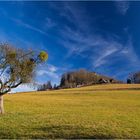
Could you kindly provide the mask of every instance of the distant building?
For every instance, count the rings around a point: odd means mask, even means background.
[[[101,84],[108,83],[108,80],[106,80],[102,78],[100,79],[99,80],[100,85]]]

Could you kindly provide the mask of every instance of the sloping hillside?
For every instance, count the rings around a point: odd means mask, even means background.
[[[89,86],[80,88],[57,90],[53,91],[35,92],[27,93],[9,94],[5,96],[5,109],[6,113],[2,116],[0,116],[0,138],[22,138],[26,139],[33,138],[46,138],[80,138],[78,139],[86,138],[140,138],[140,85],[114,84],[109,84],[107,85],[101,85]]]

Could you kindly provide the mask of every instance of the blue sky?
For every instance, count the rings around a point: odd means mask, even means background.
[[[127,76],[131,73],[140,70],[140,27],[140,2],[114,1],[107,2],[105,1],[101,2],[90,1],[88,2],[84,1],[78,2],[52,2],[48,1],[40,2],[35,2],[20,1],[16,2],[0,2],[0,41],[10,43],[18,47],[25,48],[31,48],[38,52],[44,50],[48,52],[49,56],[47,63],[40,65],[37,69],[35,81],[38,83],[43,83],[50,80],[54,83],[59,83],[60,77],[64,72],[69,71],[76,70],[82,68],[92,71],[110,76],[122,80],[126,80]]]

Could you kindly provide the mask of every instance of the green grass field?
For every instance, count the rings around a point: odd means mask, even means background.
[[[140,85],[119,85],[116,84],[112,85],[102,85],[71,89],[52,91],[42,92],[20,93],[12,95],[13,94],[8,94],[4,96],[5,114],[0,116],[0,138],[140,138]]]

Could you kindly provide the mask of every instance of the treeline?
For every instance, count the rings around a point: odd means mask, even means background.
[[[70,72],[66,73],[62,75],[61,81],[60,83],[60,87],[65,88],[71,88],[84,85],[95,84],[98,82],[98,75],[96,73],[85,71],[87,70],[78,70],[80,71]]]
[[[112,83],[121,83],[121,82],[109,77],[95,73],[96,72],[90,72],[83,69],[80,70],[71,72],[64,73],[61,78],[60,83],[60,85],[56,86],[57,85],[52,86],[51,82],[49,81],[45,84],[41,85],[38,87],[38,91],[42,91],[56,89],[68,88],[72,88],[84,86],[97,84]]]
[[[95,73],[96,72],[90,72],[83,69],[80,70],[71,72],[64,73],[61,78],[60,83],[60,85],[56,86],[56,83],[53,87],[52,85],[50,81],[49,80],[46,84],[40,85],[38,87],[38,91],[52,90],[54,89],[71,88],[80,87],[89,85],[100,84],[117,83],[124,83],[121,81],[119,81],[110,77],[109,77]],[[140,72],[135,72],[137,73],[130,74],[127,80],[127,82],[128,84],[135,83],[137,84],[140,83]]]
[[[40,91],[44,91],[48,90],[57,89],[57,87],[55,83],[54,86],[52,86],[51,81],[48,81],[47,83],[40,85],[39,85],[37,90]]]
[[[103,76],[98,74],[94,72],[90,72],[82,69],[83,70],[73,71],[75,72],[70,72],[63,74],[61,79],[60,86],[62,88],[71,88],[90,85],[96,84],[109,83],[118,83],[120,82],[116,80],[109,77]]]
[[[127,80],[128,85],[129,84],[134,83],[135,84],[139,84],[140,82],[140,71],[137,72],[129,75],[129,76]]]

